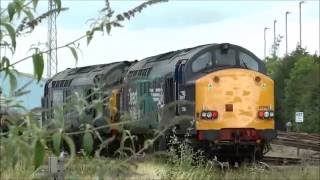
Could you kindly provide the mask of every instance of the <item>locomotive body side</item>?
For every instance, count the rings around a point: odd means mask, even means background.
[[[185,134],[186,129],[190,126],[190,122],[184,123],[174,123],[173,119],[183,114],[178,111],[179,107],[171,104],[179,100],[182,100],[177,93],[177,81],[176,72],[177,64],[181,63],[206,46],[206,45],[179,50],[166,53],[146,58],[138,62],[129,69],[125,77],[124,84],[125,87],[122,89],[121,102],[121,107],[122,115],[127,114],[133,122],[126,124],[126,128],[130,129],[133,133],[143,135],[152,135],[155,129],[161,130],[171,124],[178,127],[177,132],[181,135]],[[188,111],[189,115],[193,116],[193,111]],[[181,86],[182,84],[181,78],[179,82]]]
[[[51,124],[50,122],[55,119],[54,108],[60,108],[63,112],[63,116],[65,120],[65,126],[67,131],[74,131],[78,130],[81,123],[85,123],[92,124],[92,126],[96,127],[108,124],[111,120],[114,122],[117,115],[116,108],[119,108],[116,102],[117,86],[121,84],[123,77],[131,63],[126,61],[113,63],[89,66],[69,69],[60,72],[46,82],[44,93],[43,102],[42,104],[43,108],[48,109],[43,115],[43,124]],[[75,107],[78,104],[70,104],[76,93],[79,98],[83,98],[88,106],[86,108],[84,113],[78,112]],[[101,117],[97,117],[96,110],[91,107],[94,100],[98,100],[100,98],[104,103]],[[109,102],[109,97],[113,98],[113,102]],[[105,133],[109,133],[109,130],[103,129]],[[94,89],[98,89],[97,93]],[[109,110],[111,107],[111,113]]]

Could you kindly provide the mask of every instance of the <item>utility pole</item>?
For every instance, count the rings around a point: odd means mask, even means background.
[[[273,26],[274,32],[274,37],[273,50],[273,54],[276,55],[276,24],[277,20],[274,20],[274,24],[273,22],[274,28]]]
[[[300,1],[299,4],[299,36],[300,34],[299,38],[300,36],[299,46],[301,49],[302,45],[302,39],[301,37],[302,35],[301,36],[302,32],[301,34],[302,30],[301,15],[301,6],[304,2],[305,1]]]
[[[264,60],[266,57],[266,31],[271,28],[265,27],[264,30]]]
[[[47,61],[47,78],[49,78],[53,76],[53,75],[57,73],[58,69],[57,48],[57,34],[56,19],[57,13],[55,12],[53,13],[51,13],[48,18],[48,49],[49,49]],[[48,3],[48,10],[49,12],[55,9],[56,9],[56,4],[55,6],[54,0],[49,0]]]
[[[288,39],[287,24],[287,17],[289,13],[290,15],[290,12],[288,11],[286,11],[285,16],[285,29],[286,43],[286,56],[288,53]]]

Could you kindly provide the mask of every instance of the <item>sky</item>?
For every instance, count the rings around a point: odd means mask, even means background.
[[[120,28],[113,28],[110,35],[97,33],[87,47],[86,40],[80,41],[79,61],[76,63],[69,49],[62,49],[58,51],[58,71],[68,68],[107,63],[125,60],[139,60],[146,57],[175,50],[211,43],[233,43],[244,47],[251,51],[259,57],[264,58],[263,32],[265,27],[271,28],[267,31],[267,55],[270,55],[273,38],[273,22],[276,18],[276,34],[285,36],[285,12],[290,11],[288,18],[288,46],[289,52],[294,50],[299,40],[299,1],[208,1],[175,0],[150,6],[132,19],[123,23],[124,27]],[[104,0],[62,0],[62,6],[70,9],[61,13],[57,19],[58,47],[83,35],[90,27],[91,23],[90,19],[97,18],[100,10],[104,7]],[[310,53],[319,53],[320,46],[319,37],[319,20],[320,16],[319,9],[320,1],[306,1],[302,6],[302,46],[307,48]],[[47,40],[47,22],[43,21],[31,34],[19,38],[16,52],[12,58],[14,62],[30,54],[29,49],[32,44],[44,44]],[[110,2],[112,8],[116,14],[132,9],[144,1],[128,1],[115,0]],[[32,59],[19,64],[16,67],[20,72],[33,73]],[[44,12],[47,8],[47,1],[40,0],[38,12]],[[285,39],[283,38],[280,45],[278,55],[283,56],[285,52]],[[1,6],[4,7],[9,1],[1,0]],[[6,55],[11,56],[7,50]],[[5,54],[3,48],[1,54]]]

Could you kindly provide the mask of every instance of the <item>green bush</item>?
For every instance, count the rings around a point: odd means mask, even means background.
[[[304,123],[301,124],[300,131],[309,132],[320,132],[320,120],[319,116],[320,104],[320,93],[318,88],[320,87],[319,74],[320,65],[319,56],[312,56],[303,49],[298,48],[289,55],[282,58],[275,57],[266,59],[266,63],[269,75],[272,77],[275,82],[275,92],[276,118],[277,128],[283,130],[284,130],[286,122],[290,121],[294,124],[295,130],[298,130],[297,124],[295,124],[295,111],[304,112]]]

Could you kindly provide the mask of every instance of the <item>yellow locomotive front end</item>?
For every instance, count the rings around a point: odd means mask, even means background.
[[[272,79],[265,75],[259,72],[246,69],[234,68],[217,70],[198,79],[195,84],[195,107],[196,121],[197,139],[200,141],[207,141],[217,150],[216,154],[223,158],[225,156],[232,159],[237,159],[233,157],[245,157],[261,159],[266,148],[266,144],[276,137],[274,115],[274,84]]]
[[[233,160],[241,161],[245,158],[262,158],[263,154],[267,149],[267,144],[276,137],[274,113],[275,108],[274,103],[274,83],[272,79],[267,76],[265,64],[259,58],[249,51],[239,46],[228,44],[217,44],[203,49],[193,56],[187,65],[187,82],[194,85],[194,90],[190,89],[186,94],[194,92],[194,98],[189,98],[194,100],[195,132],[196,138],[200,145],[205,147],[210,153],[218,156]]]
[[[201,78],[196,81],[196,113],[197,117],[196,124],[196,129],[199,131],[214,130],[219,130],[227,128],[251,128],[257,130],[273,130],[275,125],[274,120],[274,87],[273,80],[266,76],[258,72],[245,69],[226,69],[211,73]]]

